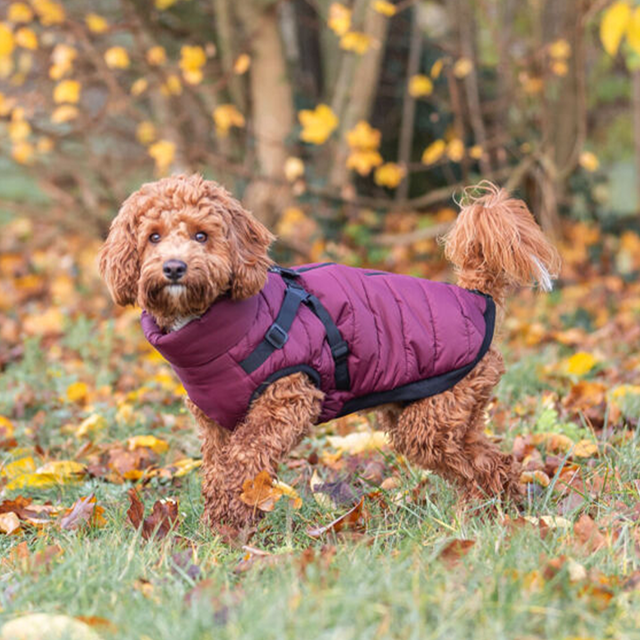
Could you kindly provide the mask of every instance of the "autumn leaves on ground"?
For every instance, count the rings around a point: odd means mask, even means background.
[[[165,362],[144,343],[138,324],[138,311],[112,308],[94,269],[97,243],[80,237],[62,238],[51,229],[18,218],[2,227],[0,269],[1,332],[0,427],[0,616],[6,624],[0,638],[13,637],[22,626],[43,639],[57,626],[86,638],[352,638],[497,637],[556,638],[627,637],[638,627],[640,516],[637,425],[640,414],[640,287],[634,276],[640,268],[640,237],[630,232],[615,238],[583,224],[568,225],[562,251],[565,261],[560,288],[547,297],[524,291],[511,299],[501,342],[508,368],[487,418],[487,431],[523,462],[529,496],[523,513],[478,505],[464,511],[450,486],[391,453],[373,415],[345,418],[317,428],[273,479],[265,473],[247,481],[242,498],[267,513],[258,528],[243,538],[210,532],[200,521],[199,447],[191,417],[182,408],[182,390]],[[424,276],[449,277],[434,244],[413,266]],[[414,224],[434,223],[427,215]]]

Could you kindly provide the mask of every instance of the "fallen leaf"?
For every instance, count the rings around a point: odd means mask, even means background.
[[[332,532],[337,533],[346,528],[361,527],[366,519],[366,513],[364,509],[364,495],[357,504],[344,514],[323,527],[311,528],[307,529],[307,535],[313,538],[318,538],[328,532]]]
[[[92,630],[90,626],[79,620],[65,615],[40,613],[36,613],[19,617],[5,623],[0,631],[0,640],[58,640],[101,640],[100,636]]]
[[[579,542],[591,551],[596,551],[606,546],[606,540],[603,534],[601,533],[593,519],[588,514],[583,514],[574,526],[574,532]]]
[[[445,545],[439,554],[439,558],[448,565],[452,566],[458,563],[462,557],[466,556],[470,550],[475,544],[475,540],[471,539],[454,539]]]
[[[79,528],[88,524],[99,526],[103,526],[106,522],[102,515],[104,508],[96,504],[96,497],[92,494],[88,496],[79,498],[69,510],[64,514],[60,520],[60,528],[66,530],[74,530]]]
[[[0,533],[9,535],[20,531],[20,520],[15,512],[8,511],[0,514]]]
[[[129,522],[137,529],[141,529],[142,538],[146,540],[153,538],[160,540],[166,537],[171,531],[177,527],[179,517],[177,500],[172,499],[160,500],[155,502],[151,513],[148,517],[144,518],[144,506],[139,497],[137,490],[133,488],[127,492],[131,503],[127,513]]]

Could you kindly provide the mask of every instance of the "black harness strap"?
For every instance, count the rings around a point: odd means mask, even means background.
[[[251,373],[260,367],[275,350],[283,348],[289,337],[288,333],[301,303],[305,303],[323,324],[335,366],[335,376],[336,388],[340,390],[348,390],[350,386],[350,378],[348,368],[347,357],[349,353],[349,347],[330,315],[317,297],[306,291],[298,281],[300,275],[297,271],[283,267],[275,266],[271,270],[281,276],[287,285],[283,302],[275,321],[268,330],[264,338],[253,351],[239,364],[246,373]]]

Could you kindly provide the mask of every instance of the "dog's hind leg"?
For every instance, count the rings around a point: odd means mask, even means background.
[[[484,434],[484,411],[504,368],[501,356],[496,350],[491,349],[469,375],[452,388],[440,394],[414,402],[396,414],[392,407],[383,412],[383,423],[395,448],[412,462],[424,468],[432,470],[462,488],[465,497],[472,498],[501,496],[517,498],[520,494],[518,465],[510,455],[502,453]]]
[[[240,497],[245,480],[254,478],[263,470],[274,476],[278,464],[287,453],[299,443],[320,414],[323,395],[304,373],[296,373],[273,382],[253,403],[244,421],[240,423],[212,458],[204,460],[203,477],[203,493],[205,501],[204,517],[212,526],[223,523],[236,527],[241,527],[258,518],[260,514],[254,507],[241,502]]]

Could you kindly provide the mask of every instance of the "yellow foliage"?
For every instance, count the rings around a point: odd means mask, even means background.
[[[524,484],[538,484],[543,487],[547,487],[550,483],[550,480],[547,474],[540,470],[535,470],[533,471],[526,471],[522,472],[520,478],[520,482]]]
[[[59,44],[54,47],[51,57],[52,65],[49,71],[50,78],[54,80],[58,80],[71,71],[73,66],[73,63],[77,56],[77,52],[75,48],[66,44]]]
[[[59,82],[54,89],[53,97],[55,103],[70,103],[75,104],[79,101],[81,86],[79,82],[75,80],[64,80]]]
[[[479,159],[481,158],[483,153],[483,149],[481,145],[473,145],[473,146],[469,148],[468,152],[470,157],[474,159]]]
[[[456,61],[453,67],[453,73],[457,78],[461,79],[467,76],[473,69],[473,62],[469,58],[463,57]]]
[[[579,163],[586,171],[590,172],[594,172],[598,170],[599,166],[599,161],[596,155],[589,151],[583,151],[579,157]]]
[[[374,150],[379,147],[381,139],[381,135],[380,131],[371,127],[367,121],[359,121],[354,128],[347,133],[347,142],[350,148],[363,151],[368,150]]]
[[[396,6],[390,2],[383,0],[375,0],[373,4],[374,10],[381,14],[386,16],[391,17],[396,14],[397,10]]]
[[[563,60],[554,60],[551,64],[551,70],[553,74],[557,76],[562,77],[566,76],[569,70],[568,64]]]
[[[167,59],[166,52],[164,47],[158,45],[150,48],[146,53],[146,59],[148,63],[152,66],[160,66],[165,64]]]
[[[161,92],[165,95],[172,95],[176,96],[182,94],[182,84],[179,77],[174,74],[170,74],[161,88]]]
[[[13,51],[15,46],[14,37],[12,32],[10,28],[4,23],[0,23],[0,58],[7,58],[11,55]]]
[[[28,4],[21,2],[15,2],[10,4],[7,13],[7,21],[14,23],[28,23],[33,20],[34,14]]]
[[[172,142],[167,140],[159,140],[159,141],[150,146],[148,150],[149,155],[154,159],[157,173],[161,175],[165,174],[172,163],[174,159],[176,149],[176,145]]]
[[[351,433],[345,436],[328,436],[329,444],[341,453],[347,453],[351,455],[355,455],[367,451],[377,450],[386,448],[389,443],[388,437],[386,433],[382,431],[364,431]]]
[[[77,381],[72,383],[67,387],[66,394],[67,399],[69,402],[82,403],[86,401],[88,397],[89,391],[88,385],[85,382]]]
[[[76,436],[79,438],[88,437],[106,428],[107,426],[107,421],[102,415],[94,413],[83,420],[78,427],[76,431]]]
[[[13,424],[7,417],[0,415],[0,440],[8,439],[13,437],[14,433],[14,429]]]
[[[175,4],[178,0],[155,0],[154,5],[160,10],[165,10],[169,8]]]
[[[76,118],[79,114],[78,108],[72,105],[66,104],[55,109],[51,116],[51,122],[58,124],[68,122]]]
[[[328,27],[339,36],[343,36],[349,31],[351,24],[351,19],[352,13],[350,9],[340,3],[334,2],[329,7]]]
[[[420,74],[411,77],[409,83],[409,94],[414,97],[418,97],[427,96],[431,94],[433,90],[433,83],[431,79],[424,75]]]
[[[109,28],[109,24],[107,20],[103,17],[94,13],[90,13],[85,16],[85,22],[89,30],[93,33],[97,34],[101,34],[107,32]]]
[[[20,47],[30,50],[37,50],[38,46],[38,39],[36,33],[31,29],[26,27],[22,27],[16,31],[15,36],[15,43]]]
[[[363,54],[372,46],[373,40],[368,34],[354,31],[345,34],[340,41],[340,47],[347,51],[351,51],[359,55]]]
[[[0,477],[2,477],[10,480],[18,477],[26,473],[34,472],[36,469],[36,464],[32,456],[25,456],[27,457],[20,458],[4,465],[0,471]]]
[[[239,56],[234,63],[233,69],[235,74],[241,75],[245,73],[249,68],[251,64],[251,59],[249,55],[244,53]]]
[[[552,58],[561,60],[565,60],[570,57],[571,53],[571,45],[566,39],[562,38],[557,40],[550,44],[548,49],[549,53]]]
[[[431,78],[435,80],[439,77],[442,71],[444,64],[444,59],[440,58],[434,62],[431,68],[430,73]]]
[[[141,435],[128,438],[127,442],[129,450],[133,450],[137,448],[146,448],[150,449],[156,453],[160,454],[164,453],[168,450],[169,446],[167,442],[152,435]]]
[[[446,150],[447,146],[444,140],[439,139],[430,144],[424,151],[421,159],[423,164],[429,165],[434,163],[441,159],[444,154]]]
[[[580,376],[585,375],[591,371],[599,361],[592,354],[585,352],[577,352],[562,363],[562,367],[565,372],[570,375]]]
[[[313,110],[301,110],[298,114],[298,118],[302,128],[300,136],[301,140],[313,144],[319,145],[324,143],[338,126],[338,119],[330,107],[324,104],[320,104]]]
[[[584,458],[588,458],[593,456],[598,453],[598,445],[594,442],[590,440],[583,439],[578,442],[573,449],[572,453],[573,457]]]
[[[229,130],[233,127],[241,128],[245,126],[245,121],[244,117],[233,104],[224,104],[216,107],[212,115],[216,128],[217,133],[223,137],[228,135]]]
[[[181,48],[181,57],[179,65],[182,71],[185,81],[191,84],[198,84],[202,81],[203,77],[202,67],[206,64],[206,54],[203,48],[199,46],[192,46],[186,45]]]
[[[139,142],[145,146],[151,144],[155,140],[156,136],[156,129],[152,122],[144,121],[139,123],[136,130],[136,137]]]
[[[465,150],[463,142],[458,138],[454,138],[449,142],[447,146],[446,153],[449,159],[453,162],[459,162],[463,159]]]
[[[109,68],[116,69],[124,69],[129,67],[130,61],[127,50],[120,46],[110,47],[105,53],[104,58],[106,63]]]
[[[600,26],[600,37],[605,50],[610,56],[615,56],[618,50],[624,35],[627,30],[629,21],[631,17],[631,9],[628,3],[624,1],[617,1],[607,8],[604,13]]]
[[[364,176],[368,175],[374,167],[380,166],[383,162],[383,159],[377,150],[357,149],[352,151],[347,159],[347,167],[356,171],[359,175]]]
[[[148,81],[145,77],[141,77],[136,80],[132,85],[130,91],[131,95],[136,96],[136,97],[140,95],[145,92],[148,87]]]
[[[31,0],[31,3],[35,10],[42,25],[45,26],[50,26],[62,23],[65,18],[65,12],[63,7],[59,4],[50,0]]]
[[[19,119],[13,119],[8,125],[8,131],[10,139],[14,142],[19,142],[24,140],[30,136],[31,132],[31,127],[29,123],[25,120]]]
[[[34,148],[32,144],[26,141],[21,141],[13,144],[11,153],[13,160],[20,164],[29,164],[32,162],[34,154]]]
[[[627,32],[626,33],[627,41],[630,47],[636,54],[640,54],[640,7],[636,7],[632,14],[628,24]]]
[[[288,157],[285,162],[284,168],[284,172],[286,179],[290,182],[295,182],[299,178],[304,175],[305,167],[303,162],[300,158],[294,157]]]
[[[374,180],[376,184],[389,188],[394,188],[398,186],[406,174],[405,168],[395,163],[390,162],[384,164],[376,169],[374,176]]]
[[[284,211],[278,223],[278,234],[284,237],[293,237],[295,231],[298,227],[300,223],[306,221],[307,217],[300,207],[287,207]]]

